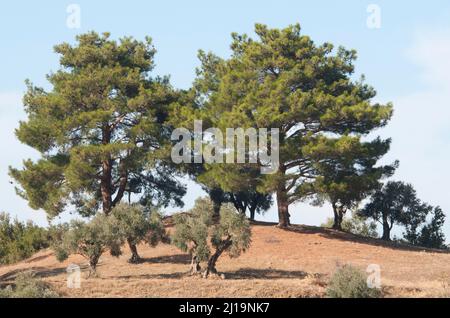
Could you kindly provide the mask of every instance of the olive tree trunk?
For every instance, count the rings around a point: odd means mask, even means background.
[[[215,252],[209,259],[207,265],[207,267],[203,275],[204,278],[208,278],[210,274],[217,274],[216,265],[217,261],[224,251],[225,251],[232,245],[232,241],[231,238],[227,238],[227,239],[221,242],[217,248]]]
[[[131,253],[132,254],[130,260],[129,258],[129,263],[136,264],[140,262],[141,260],[141,259],[138,253],[136,244],[134,244],[131,240],[127,240]]]

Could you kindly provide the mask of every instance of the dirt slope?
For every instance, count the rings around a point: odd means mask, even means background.
[[[230,259],[226,256],[218,263],[218,270],[225,274],[225,279],[204,279],[186,276],[189,265],[189,257],[172,246],[164,245],[153,248],[143,245],[139,247],[139,251],[144,260],[143,264],[133,265],[127,264],[128,250],[119,259],[106,255],[102,256],[98,271],[100,277],[87,279],[84,272],[80,289],[67,289],[66,284],[66,275],[65,268],[71,263],[79,264],[86,272],[86,262],[82,257],[74,256],[62,264],[57,261],[50,250],[42,251],[31,258],[18,264],[0,267],[0,283],[4,284],[11,280],[20,271],[31,270],[51,284],[66,297],[323,297],[326,289],[326,283],[338,264],[351,264],[365,270],[369,264],[377,264],[381,266],[381,276],[383,288],[388,297],[414,297],[437,296],[450,296],[450,254],[385,244],[377,240],[367,240],[351,235],[313,227],[297,226],[290,231],[283,231],[270,224],[258,224],[253,226],[253,241],[250,249],[238,259]]]

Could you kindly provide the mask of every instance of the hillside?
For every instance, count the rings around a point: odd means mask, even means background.
[[[160,245],[156,249],[144,245],[138,247],[144,262],[136,266],[126,263],[129,256],[128,250],[118,259],[105,254],[101,259],[98,269],[99,277],[87,279],[83,276],[81,289],[67,289],[66,284],[66,275],[65,268],[71,263],[77,263],[86,271],[86,262],[81,256],[73,256],[63,263],[59,263],[50,250],[41,251],[29,259],[18,264],[0,267],[0,285],[12,280],[17,273],[26,270],[32,270],[55,288],[66,297],[323,297],[326,289],[326,283],[338,264],[351,264],[364,270],[370,264],[380,264],[382,284],[387,297],[417,297],[450,295],[450,254],[384,243],[377,240],[365,239],[352,235],[314,227],[296,226],[290,231],[284,231],[277,228],[272,224],[258,223],[253,226],[253,241],[250,249],[238,259],[229,259],[226,255],[219,261],[218,270],[225,274],[225,279],[204,279],[186,276],[189,266],[189,257],[171,245]]]

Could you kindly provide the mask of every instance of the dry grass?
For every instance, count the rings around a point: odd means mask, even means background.
[[[50,250],[42,251],[31,258],[18,264],[0,267],[0,284],[5,284],[12,280],[18,272],[31,269],[66,297],[324,297],[326,288],[326,283],[338,264],[351,264],[363,270],[370,264],[380,264],[382,272],[382,285],[387,297],[450,297],[450,254],[441,252],[383,243],[377,240],[364,239],[351,235],[314,227],[296,226],[290,231],[281,230],[270,224],[259,223],[253,226],[253,241],[250,249],[239,258],[230,260],[225,256],[219,261],[218,270],[225,274],[225,279],[204,279],[188,276],[189,257],[172,246],[164,245],[153,248],[143,245],[139,247],[139,251],[144,260],[143,264],[131,265],[126,262],[129,256],[128,249],[119,259],[104,255],[98,268],[99,278],[82,279],[82,289],[67,289],[66,284],[66,275],[65,268],[71,263],[81,264],[86,271],[86,261],[78,256],[73,256],[63,263],[58,262]]]

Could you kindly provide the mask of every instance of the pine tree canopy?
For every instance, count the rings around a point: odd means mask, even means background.
[[[257,40],[244,35],[233,34],[232,54],[229,59],[220,58],[211,53],[200,52],[201,65],[197,72],[197,78],[194,84],[195,109],[211,122],[222,129],[230,127],[278,128],[280,133],[280,165],[277,172],[266,177],[264,181],[263,192],[276,192],[281,226],[289,226],[289,217],[288,206],[314,193],[312,185],[320,173],[316,168],[317,163],[355,148],[351,145],[362,143],[361,138],[374,130],[387,124],[392,115],[392,105],[375,103],[371,100],[376,96],[375,90],[364,82],[364,78],[358,81],[353,80],[356,52],[341,47],[336,49],[329,43],[317,45],[307,36],[301,34],[300,25],[294,25],[284,29],[269,29],[266,25],[256,24],[255,29]],[[378,158],[388,152],[384,147],[379,147],[379,153],[373,153],[374,158]]]
[[[75,206],[81,215],[92,215],[101,207],[106,214],[128,193],[138,194],[145,202],[157,200],[163,205],[174,203],[180,205],[185,191],[173,177],[175,172],[169,161],[164,160],[171,130],[166,121],[171,104],[176,101],[178,94],[170,85],[167,77],[149,77],[154,65],[155,50],[149,37],[142,42],[126,37],[117,41],[111,40],[108,33],[100,34],[92,32],[78,36],[76,46],[65,43],[55,46],[55,52],[59,54],[61,69],[47,76],[52,88],[49,92],[27,82],[28,90],[24,97],[25,110],[28,118],[20,124],[16,134],[20,141],[39,151],[42,157],[36,162],[25,160],[23,169],[10,168],[10,174],[19,184],[17,191],[35,209],[44,209],[50,218],[56,216],[69,204]]]

